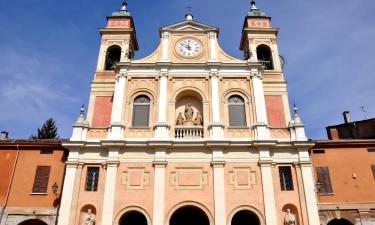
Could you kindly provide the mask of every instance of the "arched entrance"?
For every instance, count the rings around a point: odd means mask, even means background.
[[[140,212],[136,211],[128,211],[122,216],[120,220],[119,225],[147,225],[147,220],[145,216]]]
[[[254,213],[248,210],[240,210],[242,211],[238,211],[232,218],[231,225],[260,225],[260,221],[257,215]]]
[[[341,219],[343,218],[339,219],[334,219],[330,221],[327,225],[353,225],[352,223],[345,219]]]
[[[188,205],[189,206],[184,206],[176,210],[172,215],[169,222],[169,225],[193,225],[191,224],[198,225],[210,225],[209,219],[205,212],[201,209],[197,207]]]
[[[47,225],[46,223],[40,220],[36,219],[31,219],[29,220],[23,221],[23,222],[18,225]]]

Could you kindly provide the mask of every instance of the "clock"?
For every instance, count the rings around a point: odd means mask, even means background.
[[[187,57],[189,58],[198,56],[202,51],[203,50],[201,42],[195,39],[191,38],[184,38],[186,39],[182,39],[177,42],[175,47],[177,54],[178,54],[183,57]]]

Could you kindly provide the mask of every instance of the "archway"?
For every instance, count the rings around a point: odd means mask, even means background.
[[[353,225],[352,223],[345,219],[341,219],[343,218],[339,219],[334,219],[330,221],[327,225]]]
[[[260,221],[257,215],[251,211],[247,210],[240,210],[242,211],[238,211],[232,218],[231,225],[260,225]]]
[[[128,211],[122,216],[119,222],[119,225],[147,225],[147,218],[141,212],[135,211]]]
[[[40,220],[36,219],[29,219],[31,220],[27,220],[20,223],[19,225],[47,225],[46,223]]]
[[[201,209],[197,207],[189,205],[188,206],[184,206],[176,210],[172,215],[169,221],[169,225],[193,225],[191,224],[198,225],[210,225],[209,219],[205,212]]]

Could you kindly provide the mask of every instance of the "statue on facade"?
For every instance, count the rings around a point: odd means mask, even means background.
[[[193,121],[194,110],[193,109],[190,103],[188,103],[185,107],[185,111],[184,114],[187,122],[188,121]]]
[[[181,111],[178,115],[178,116],[176,120],[176,125],[180,125],[179,126],[183,125],[184,121],[184,119],[182,115],[182,113]]]
[[[296,225],[296,218],[294,214],[292,213],[291,212],[289,208],[288,210],[287,208],[285,217],[284,222],[284,224],[287,225]]]
[[[91,209],[88,209],[87,214],[85,217],[83,225],[95,225],[95,215],[93,214]]]
[[[203,123],[203,119],[199,111],[198,111],[196,115],[196,117],[194,121],[194,124],[197,126],[201,126]]]

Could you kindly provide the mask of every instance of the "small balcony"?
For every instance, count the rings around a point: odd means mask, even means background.
[[[175,129],[175,139],[180,140],[192,140],[203,139],[204,132],[204,128],[201,126],[176,126]]]

